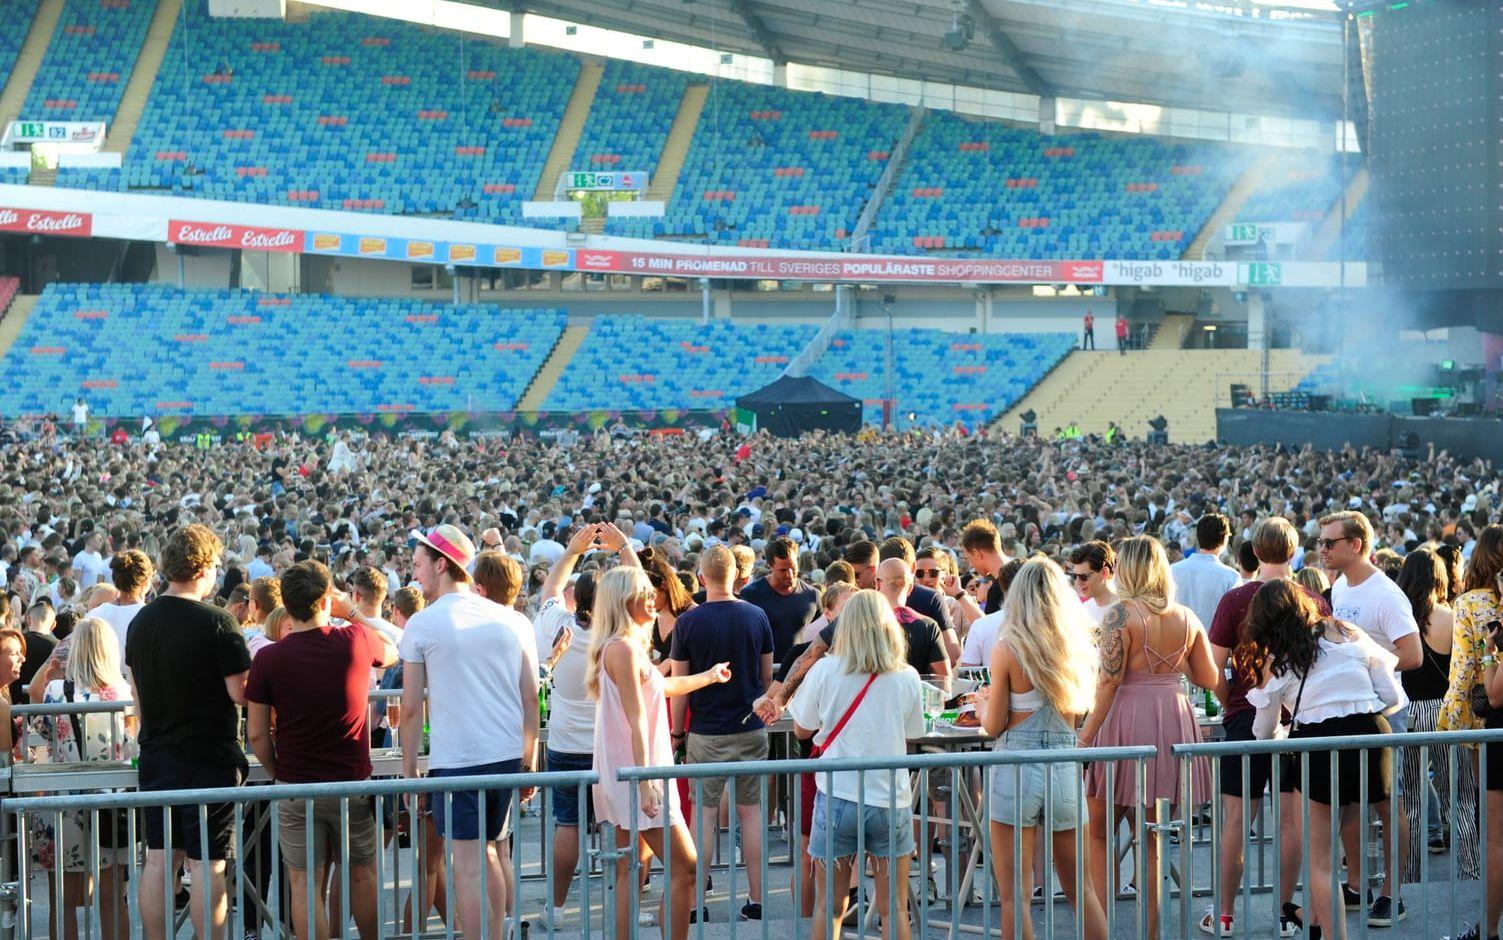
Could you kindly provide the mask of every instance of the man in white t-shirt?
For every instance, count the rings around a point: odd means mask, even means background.
[[[1115,572],[1116,557],[1114,549],[1104,541],[1094,540],[1083,543],[1071,551],[1070,558],[1070,569],[1067,574],[1087,614],[1093,622],[1093,633],[1099,629],[1107,608],[1116,603],[1115,588],[1112,578]]]
[[[960,667],[988,667],[992,651],[995,646],[1004,614],[1005,608],[992,613],[984,615],[972,623],[963,646],[959,662]]]
[[[72,407],[72,423],[75,436],[80,438],[84,436],[87,427],[89,407],[80,396]]]
[[[539,730],[537,671],[514,628],[503,619],[501,607],[474,594],[468,569],[476,550],[468,537],[447,523],[428,533],[414,532],[413,572],[429,604],[408,621],[399,646],[404,671],[400,727],[404,776],[415,778],[426,703],[430,733],[429,777],[532,772]],[[449,808],[440,794],[431,801],[436,830],[450,840],[460,925],[465,936],[501,937],[507,904],[502,857],[496,845],[511,802],[511,790],[454,792]],[[480,828],[480,801],[485,800],[485,831]],[[482,839],[486,843],[483,872],[479,849]],[[483,906],[488,930],[481,932]]]
[[[111,580],[118,593],[116,600],[96,607],[89,614],[110,624],[119,642],[122,667],[129,624],[145,605],[145,597],[154,575],[154,568],[146,553],[133,549],[115,553],[110,562]]]
[[[1422,663],[1421,641],[1409,599],[1392,581],[1368,560],[1373,548],[1373,530],[1365,514],[1347,510],[1322,517],[1318,545],[1323,568],[1337,576],[1332,584],[1330,600],[1334,617],[1357,625],[1382,647],[1398,656],[1397,673],[1414,668]],[[1404,919],[1405,913],[1399,890],[1400,878],[1409,848],[1408,827],[1400,792],[1400,775],[1395,773],[1392,786],[1393,824],[1397,832],[1397,852],[1388,861],[1386,886],[1392,886],[1393,896],[1381,895],[1373,901],[1367,917],[1369,926],[1386,927]],[[1342,841],[1348,858],[1358,858],[1360,837],[1358,807],[1348,806],[1342,811]],[[1400,709],[1387,717],[1394,733],[1407,731],[1407,709]],[[1357,866],[1349,866],[1347,895],[1355,892],[1361,898]],[[1373,808],[1381,816],[1387,817],[1386,808],[1379,802]]]
[[[109,568],[101,552],[104,540],[103,533],[96,530],[86,537],[84,548],[73,557],[72,564],[79,589],[84,591],[109,575]]]

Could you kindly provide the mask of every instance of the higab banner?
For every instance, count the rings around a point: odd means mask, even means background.
[[[578,270],[689,277],[839,280],[899,282],[997,282],[1101,284],[1104,264],[1100,261],[1026,261],[995,259],[945,259],[882,257],[821,258],[788,256],[713,256],[611,251],[575,250]]]
[[[231,225],[227,224],[168,220],[168,241],[172,244],[259,251],[295,252],[304,250],[304,233],[300,230]]]
[[[0,231],[21,232],[43,235],[78,237],[88,237],[92,236],[93,216],[88,213],[67,212],[0,207]]]

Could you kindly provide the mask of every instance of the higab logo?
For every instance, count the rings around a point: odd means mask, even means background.
[[[0,208],[0,231],[9,231],[66,236],[87,237],[92,234],[92,215],[85,213],[58,212],[39,210]]]
[[[300,250],[302,232],[295,230],[171,221],[169,225],[168,240],[174,243],[206,247],[233,248],[263,251],[293,252]]]

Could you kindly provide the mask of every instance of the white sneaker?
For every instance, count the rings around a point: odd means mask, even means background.
[[[1233,917],[1229,915],[1218,916],[1215,912],[1214,907],[1208,907],[1206,912],[1199,922],[1200,930],[1205,933],[1222,938],[1231,938],[1234,932],[1233,923]]]

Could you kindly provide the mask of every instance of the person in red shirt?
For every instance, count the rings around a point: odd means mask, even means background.
[[[280,641],[263,649],[253,661],[246,688],[249,741],[267,773],[279,784],[364,780],[371,775],[368,696],[372,668],[386,668],[398,660],[395,646],[372,626],[368,626],[346,596],[333,592],[329,570],[317,561],[305,561],[292,566],[280,576],[283,605],[291,620]],[[334,850],[346,833],[341,826],[341,798],[331,797],[312,801],[312,843],[308,838],[308,802],[288,799],[279,806],[279,837],[289,874],[288,891],[298,937],[330,935],[324,887]],[[379,917],[374,863],[377,849],[374,809],[370,800],[347,800],[348,818],[350,908],[362,937],[376,936]],[[313,911],[308,910],[308,878],[315,879]],[[349,621],[345,627],[331,626],[331,616]],[[308,930],[311,917],[317,933]]]
[[[1255,578],[1227,592],[1218,603],[1208,635],[1219,678],[1215,693],[1222,707],[1225,741],[1253,741],[1252,724],[1256,709],[1247,701],[1246,692],[1259,684],[1262,656],[1242,641],[1241,632],[1254,596],[1265,581],[1292,577],[1291,563],[1298,544],[1298,532],[1286,518],[1271,517],[1258,524],[1252,532],[1252,549],[1260,564]],[[1221,758],[1220,787],[1223,812],[1222,833],[1235,834],[1247,831],[1243,820],[1257,818],[1261,797],[1271,778],[1271,758],[1263,755],[1238,755]],[[1281,831],[1279,884],[1282,906],[1278,936],[1294,936],[1300,922],[1298,908],[1291,900],[1300,869],[1300,816],[1294,788],[1296,769],[1288,763],[1281,767],[1278,795]],[[1202,929],[1220,936],[1231,936],[1235,903],[1244,870],[1243,840],[1233,835],[1220,843],[1220,882],[1216,887],[1218,903],[1203,916]],[[1324,616],[1330,616],[1330,604],[1318,594],[1307,590]],[[1243,761],[1247,764],[1248,787],[1243,791]]]
[[[1125,316],[1119,313],[1115,323],[1115,333],[1119,354],[1125,355],[1128,343],[1129,327]]]
[[[1088,349],[1095,350],[1096,346],[1094,338],[1094,314],[1088,309],[1084,316],[1084,321],[1083,338],[1081,348],[1083,350]]]

